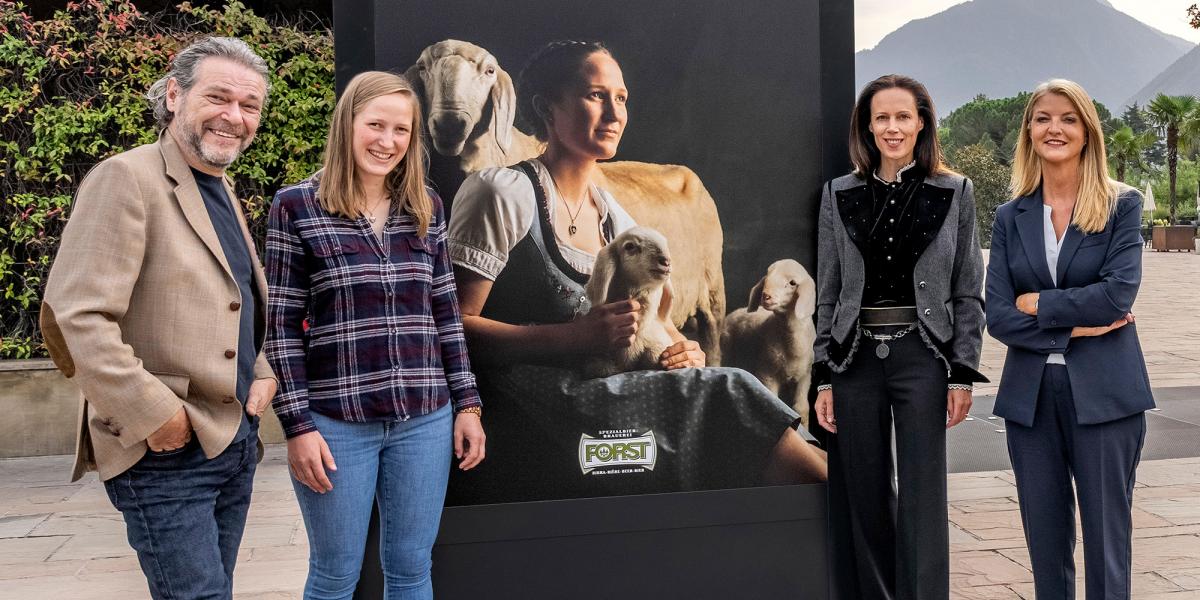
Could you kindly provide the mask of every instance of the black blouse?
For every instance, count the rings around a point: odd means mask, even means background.
[[[914,202],[919,203],[928,200],[918,197],[924,179],[910,171],[899,174],[909,174],[909,178],[899,178],[893,182],[885,182],[875,176],[870,179],[867,186],[868,194],[853,206],[847,208],[852,213],[845,222],[849,236],[864,256],[865,276],[862,307],[916,306],[913,284],[913,272],[918,258],[936,232],[931,229],[931,215],[918,215]]]

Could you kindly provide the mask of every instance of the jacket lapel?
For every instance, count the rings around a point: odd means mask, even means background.
[[[1084,236],[1083,232],[1072,223],[1068,225],[1065,231],[1062,246],[1057,263],[1056,275],[1059,286],[1064,288],[1065,274]]]
[[[187,221],[224,270],[231,280],[233,275],[196,183],[188,165],[169,130],[165,130],[160,134],[159,145],[166,167],[167,175],[176,182],[175,196]]]
[[[870,208],[871,201],[867,185],[857,186],[835,192],[836,205],[846,238],[847,255],[852,259],[857,259],[856,272],[865,275],[865,260],[862,249],[867,242],[864,231],[853,225],[855,220],[864,220],[869,219],[871,214]],[[862,276],[857,281],[861,284]]]
[[[1040,187],[1032,194],[1021,198],[1018,202],[1019,213],[1015,218],[1017,231],[1027,258],[1041,285],[1041,289],[1053,289],[1055,286],[1047,265],[1045,251],[1043,202],[1042,193]],[[1061,255],[1058,264],[1064,264]]]

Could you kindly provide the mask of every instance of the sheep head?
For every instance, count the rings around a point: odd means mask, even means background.
[[[815,311],[815,282],[801,264],[791,258],[773,262],[768,268],[767,273],[751,290],[747,312],[754,312],[760,307],[776,314],[786,314],[792,311],[799,317],[810,317]]]
[[[507,151],[511,145],[516,101],[514,86],[509,75],[500,68],[495,57],[478,45],[457,40],[445,40],[424,48],[417,62],[404,74],[421,96],[426,108],[427,126],[432,144],[438,153],[453,157],[461,154],[468,141],[477,138],[490,129],[501,151]]]
[[[654,289],[659,286],[669,287],[671,260],[666,238],[656,230],[644,227],[634,227],[619,235],[603,248],[597,256],[595,266],[586,288],[587,297],[593,306],[629,298],[631,291]]]

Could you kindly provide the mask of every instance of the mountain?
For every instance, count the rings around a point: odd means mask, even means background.
[[[981,93],[989,97],[1007,97],[1030,89],[1049,78],[1064,77],[1079,82],[1098,100],[1118,114],[1126,99],[1195,46],[1186,40],[1163,33],[1115,9],[1101,0],[975,0],[952,7],[938,14],[910,22],[883,38],[875,48],[856,53],[856,82],[859,89],[875,77],[889,73],[903,73],[917,78],[929,88],[941,116],[946,114]]]
[[[1129,105],[1135,102],[1142,106],[1161,92],[1170,95],[1200,95],[1200,45],[1173,63],[1126,101],[1124,105]]]

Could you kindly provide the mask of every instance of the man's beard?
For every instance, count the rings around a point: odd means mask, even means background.
[[[228,152],[212,151],[205,147],[203,141],[204,130],[209,127],[202,123],[200,129],[188,128],[186,134],[186,142],[192,149],[199,159],[209,166],[223,170],[231,165],[240,155],[248,144],[240,143],[238,148]]]

